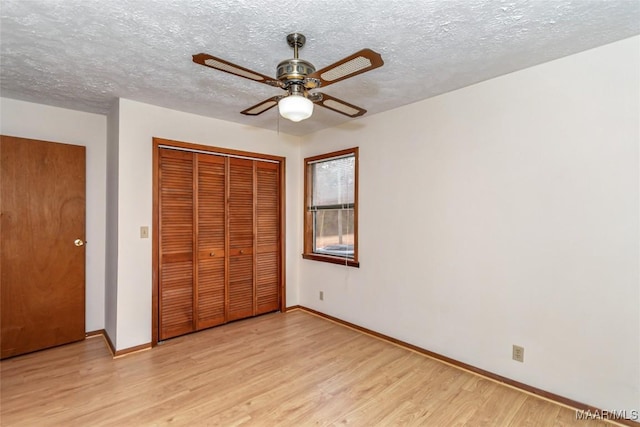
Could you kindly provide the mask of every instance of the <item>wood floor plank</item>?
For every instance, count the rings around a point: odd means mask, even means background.
[[[528,397],[523,403],[515,415],[512,424],[525,427],[530,426],[549,426],[553,425],[560,411],[561,407],[546,401],[532,397]]]
[[[486,400],[478,409],[471,419],[469,419],[465,425],[469,427],[484,427],[513,425],[512,421],[515,415],[528,397],[528,395],[511,388],[495,384],[495,390],[490,399]]]
[[[434,360],[419,354],[302,311],[269,314],[169,340],[152,349],[113,359],[103,340],[98,337],[65,346],[4,360],[0,364],[0,425],[5,426],[133,426],[144,425],[287,426],[328,425],[383,426],[397,425],[408,426],[577,426],[586,427],[606,425],[599,421],[576,420],[573,411]]]

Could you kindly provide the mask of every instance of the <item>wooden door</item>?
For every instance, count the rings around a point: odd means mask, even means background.
[[[260,314],[278,310],[280,306],[280,197],[279,163],[260,162],[256,163],[256,246],[257,250],[256,259],[256,291],[255,314]]]
[[[8,357],[84,339],[85,329],[85,147],[1,136],[0,140],[1,184],[0,294],[1,316],[1,358]]]
[[[280,309],[282,301],[281,190],[281,163],[214,154],[206,154],[206,147],[198,146],[196,151],[162,148],[156,143],[156,174],[153,185],[157,190],[154,211],[157,219],[154,246],[154,257],[157,261],[157,279],[154,334],[159,341],[228,322]]]
[[[194,295],[194,196],[194,166],[195,154],[188,152],[164,149],[159,151],[159,170],[158,174],[159,186],[159,274],[160,281],[159,292],[159,335],[161,340],[184,334],[195,330],[193,309]]]
[[[227,306],[227,319],[232,320],[244,318],[254,315],[254,260],[254,161],[245,159],[229,158],[228,230],[228,252],[229,256]]]
[[[197,154],[197,196],[196,200],[197,208],[197,250],[198,256],[195,285],[196,289],[196,329],[201,329],[224,323],[226,319],[225,314],[225,271],[226,255],[225,246],[226,212],[226,158],[213,155]]]

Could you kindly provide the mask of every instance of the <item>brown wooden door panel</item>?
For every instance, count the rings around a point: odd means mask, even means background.
[[[1,259],[0,264],[1,333],[1,358],[8,357],[84,339],[85,327],[85,147],[0,136],[1,186]],[[73,244],[77,238],[81,246]]]
[[[254,315],[255,302],[254,283],[254,259],[253,255],[254,241],[254,161],[243,159],[230,158],[229,163],[229,194],[228,213],[229,217],[228,226],[229,250],[228,283],[228,311],[227,315],[228,321],[247,317]]]
[[[224,323],[226,319],[225,314],[225,266],[226,180],[226,159],[220,156],[197,154],[198,168],[198,196],[196,202],[198,207],[197,228],[197,244],[199,256],[197,266],[198,278],[196,283],[197,295],[196,314],[197,318],[196,329],[202,329]]]
[[[263,313],[279,310],[281,302],[281,268],[280,165],[276,163],[210,154],[187,152],[158,148],[158,244],[158,301],[158,336],[160,340]]]
[[[256,314],[261,314],[279,309],[280,303],[280,232],[279,165],[274,163],[256,162],[256,234],[257,238],[256,271]]]
[[[159,336],[161,340],[184,334],[194,330],[193,302],[194,298],[193,288],[194,284],[193,258],[193,218],[194,211],[193,202],[193,184],[194,154],[172,150],[160,150],[159,163],[159,253],[160,257],[159,274]]]

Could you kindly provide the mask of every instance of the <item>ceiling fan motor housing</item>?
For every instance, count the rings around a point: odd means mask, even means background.
[[[285,83],[291,80],[297,80],[302,81],[306,76],[315,72],[316,70],[314,66],[309,62],[302,59],[288,59],[279,63],[277,69],[277,79]]]

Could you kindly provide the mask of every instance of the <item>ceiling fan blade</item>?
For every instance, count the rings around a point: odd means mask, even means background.
[[[279,87],[283,86],[281,82],[275,79],[224,60],[204,53],[201,53],[193,55],[193,62],[206,66],[231,74],[273,86]]]
[[[323,93],[322,94],[322,98],[313,102],[316,104],[324,107],[331,110],[345,115],[351,117],[358,117],[364,115],[367,111],[359,107],[336,98]]]
[[[282,96],[275,96],[259,103],[241,112],[241,114],[247,115],[254,116],[261,114],[277,105]]]
[[[307,76],[309,78],[315,78],[321,80],[321,87],[325,87],[334,83],[377,68],[384,64],[381,55],[369,49],[364,49],[314,73]]]

